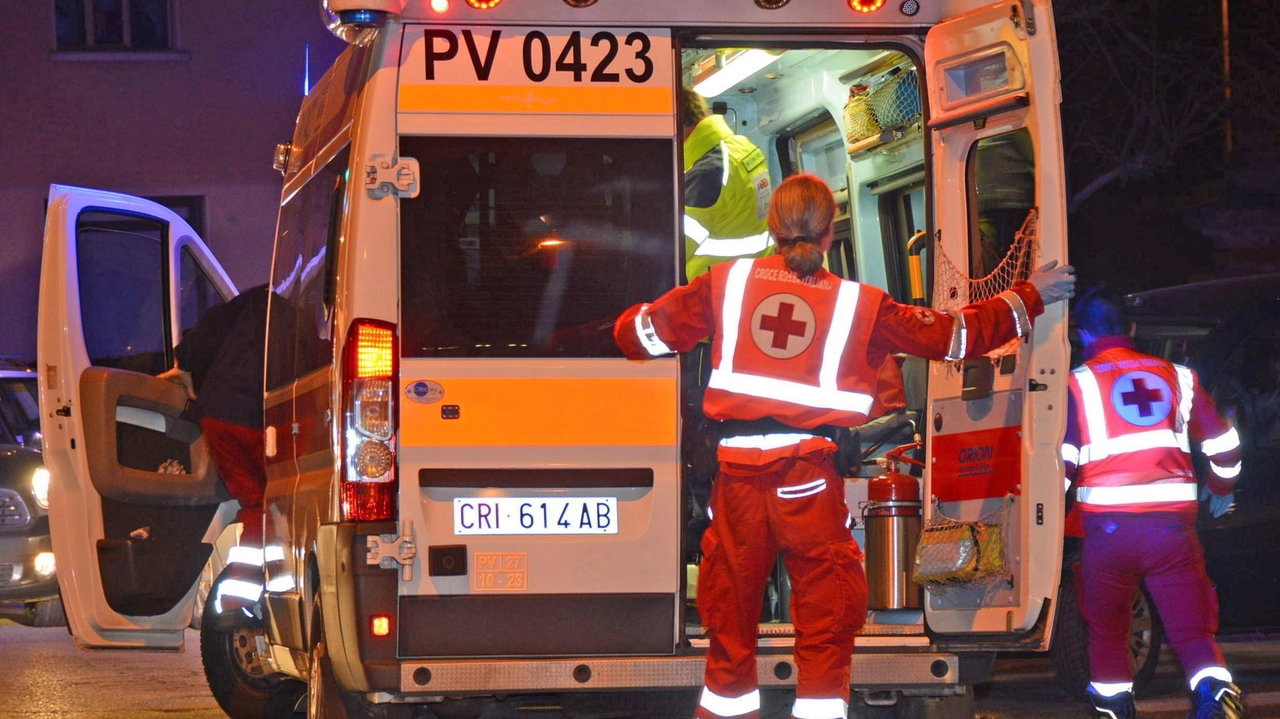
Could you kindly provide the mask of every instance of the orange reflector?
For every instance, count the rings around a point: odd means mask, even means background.
[[[849,6],[854,10],[861,13],[869,13],[879,9],[885,4],[885,0],[849,0]]]
[[[393,371],[393,334],[391,330],[383,327],[364,325],[357,325],[357,373],[356,378],[390,378]]]
[[[467,0],[467,3],[474,8],[484,10],[490,9],[499,4],[503,0]]]
[[[374,637],[384,637],[390,635],[391,625],[390,617],[383,615],[376,615],[371,618],[371,632]]]

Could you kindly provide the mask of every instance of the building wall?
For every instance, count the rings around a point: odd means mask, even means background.
[[[239,287],[253,286],[268,279],[281,177],[271,166],[274,144],[289,140],[302,96],[306,47],[310,46],[310,76],[313,84],[345,45],[330,34],[320,19],[318,0],[172,0],[175,52],[156,56],[120,55],[85,60],[55,52],[53,0],[26,0],[27,11],[8,14],[0,58],[0,127],[9,128],[0,144],[0,272],[0,354],[35,358],[35,333],[44,201],[51,183],[80,185],[141,195],[202,195],[205,199],[204,238]]]

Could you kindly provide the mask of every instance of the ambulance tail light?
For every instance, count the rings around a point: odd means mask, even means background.
[[[396,511],[398,469],[395,457],[397,421],[395,402],[399,370],[399,362],[395,325],[387,322],[358,318],[352,324],[344,345],[342,392],[343,417],[341,443],[343,461],[341,473],[341,500],[343,517],[349,521],[377,521],[394,519]]]

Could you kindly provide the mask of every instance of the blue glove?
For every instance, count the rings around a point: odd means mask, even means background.
[[[1228,513],[1231,509],[1234,503],[1234,492],[1230,492],[1225,495],[1218,495],[1211,492],[1207,486],[1202,488],[1200,498],[1202,501],[1208,498],[1209,504],[1209,511],[1213,518],[1219,518]]]

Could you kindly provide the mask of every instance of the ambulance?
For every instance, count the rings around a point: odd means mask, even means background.
[[[839,208],[828,268],[843,277],[883,288],[899,301],[948,308],[990,295],[1045,261],[1068,259],[1054,13],[1046,0],[326,0],[320,15],[349,45],[302,103],[293,137],[274,156],[284,179],[274,251],[265,374],[266,515],[261,620],[227,633],[210,628],[205,598],[238,534],[234,511],[179,387],[153,376],[172,366],[174,347],[202,314],[238,292],[207,247],[179,215],[143,199],[87,188],[51,187],[43,257],[38,344],[41,403],[54,547],[71,631],[83,648],[180,651],[187,627],[203,626],[200,647],[212,693],[231,717],[690,716],[709,640],[694,607],[708,433],[694,397],[697,353],[638,362],[620,357],[608,329],[620,311],[687,281],[681,97],[691,87],[729,128],[761,150],[772,187],[794,172],[820,175],[834,190]],[[874,604],[853,654],[851,716],[973,716],[972,685],[987,680],[997,651],[1046,649],[1050,641],[1061,566],[1063,498],[1061,457],[1069,350],[1062,302],[1037,319],[1032,335],[980,359],[945,363],[898,357],[906,408],[867,461],[919,433],[923,533],[939,523],[999,525],[999,578],[923,589],[911,582],[911,547],[870,542],[870,465],[846,481],[848,505],[871,575],[893,551],[901,601]],[[786,571],[777,572],[761,611],[757,665],[767,707],[796,683]]]

